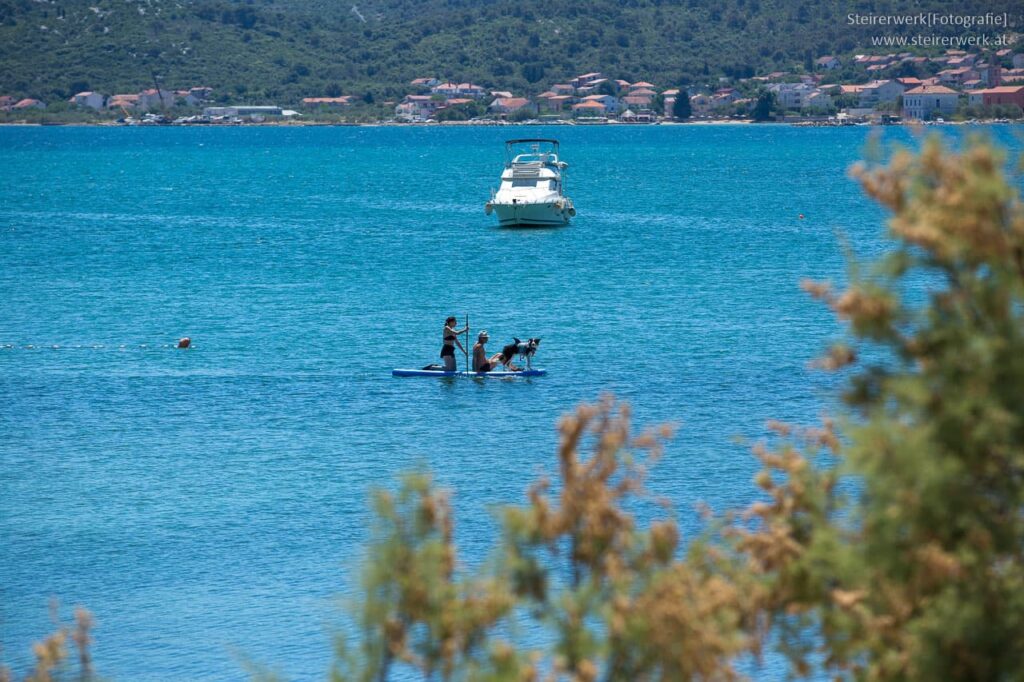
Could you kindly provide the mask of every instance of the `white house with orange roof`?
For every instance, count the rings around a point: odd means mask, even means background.
[[[589,117],[603,116],[607,113],[604,105],[597,101],[582,101],[572,106],[573,115]]]
[[[674,107],[675,101],[679,93],[679,88],[672,88],[662,92],[665,115],[670,115]]]
[[[458,83],[446,82],[431,87],[431,94],[439,94],[445,97],[471,97],[475,99],[483,97],[487,95],[486,89],[481,86],[470,83]]]
[[[838,57],[831,55],[826,55],[815,60],[815,64],[816,68],[824,70],[834,70],[840,68],[841,62]]]
[[[707,94],[701,93],[697,93],[690,97],[691,110],[694,115],[705,115],[709,113],[711,106],[711,99]]]
[[[521,97],[502,97],[494,100],[488,107],[489,111],[500,116],[507,116],[516,112],[525,111],[534,115],[537,111],[537,105],[532,102],[528,99]]]
[[[539,106],[541,110],[551,113],[558,113],[568,111],[573,103],[574,99],[571,95],[555,95],[538,100]]]
[[[103,109],[105,104],[106,98],[102,94],[90,91],[84,91],[74,95],[69,99],[69,103],[78,106],[91,108],[96,110]]]
[[[352,102],[352,96],[340,96],[336,97],[308,97],[301,100],[303,106],[308,107],[325,107],[340,108],[350,106]]]
[[[623,106],[639,110],[646,109],[650,107],[653,101],[652,97],[644,95],[636,95],[628,94],[621,98]]]
[[[592,73],[583,74],[571,80],[571,84],[577,89],[588,86],[593,81],[604,78],[604,74],[597,72],[590,72]]]
[[[138,97],[137,106],[140,110],[146,111],[151,109],[173,107],[176,99],[174,92],[161,89],[159,90],[155,89],[147,89],[139,93]]]
[[[962,67],[947,69],[938,72],[937,76],[942,84],[951,85],[962,86],[964,82],[980,78],[980,74],[970,66],[962,66]]]
[[[395,108],[396,117],[402,120],[416,121],[430,118],[437,110],[445,105],[446,100],[442,99],[436,99],[429,95],[408,95]]]
[[[882,104],[897,102],[906,89],[903,84],[895,80],[878,80],[862,85],[858,94],[858,107],[863,108],[874,108]]]
[[[606,113],[614,114],[620,111],[622,107],[621,101],[616,97],[612,95],[600,94],[592,94],[582,98],[581,102],[598,102],[603,106]]]
[[[107,101],[107,109],[119,109],[123,110],[134,109],[138,106],[139,94],[114,94]]]
[[[903,95],[903,117],[910,119],[924,120],[930,117],[951,115],[957,108],[959,93],[945,86],[939,85],[922,85],[907,91]]]
[[[815,89],[806,96],[803,101],[802,109],[823,110],[830,109],[833,105],[832,97],[826,92],[820,89]]]
[[[42,101],[32,98],[24,98],[15,103],[11,108],[15,110],[38,109],[43,109],[47,106]]]

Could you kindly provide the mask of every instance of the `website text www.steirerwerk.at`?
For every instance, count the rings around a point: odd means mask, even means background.
[[[932,12],[922,12],[907,14],[847,14],[846,23],[851,26],[862,27],[895,28],[916,27],[938,29],[943,35],[922,33],[911,35],[876,35],[871,37],[872,47],[934,47],[955,48],[978,47],[998,47],[1011,45],[1015,40],[1014,34],[1002,33],[1015,24],[1014,17],[1007,13],[959,14]],[[960,35],[948,35],[949,29],[958,29],[965,33]]]

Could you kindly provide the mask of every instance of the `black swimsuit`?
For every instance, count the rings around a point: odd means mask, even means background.
[[[442,347],[440,355],[441,359],[442,358],[449,356],[455,357],[455,348],[453,344],[445,343]],[[454,341],[457,337],[453,335],[448,335],[442,338],[445,341]]]

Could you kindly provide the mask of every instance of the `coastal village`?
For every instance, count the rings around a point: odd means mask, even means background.
[[[950,51],[929,57],[907,53],[878,55],[824,56],[793,72],[778,71],[739,79],[722,78],[716,83],[684,88],[660,86],[642,79],[632,83],[598,71],[582,74],[563,82],[553,82],[537,94],[518,93],[426,75],[412,79],[404,96],[373,106],[377,120],[383,123],[654,123],[681,120],[702,121],[771,120],[808,125],[835,125],[861,123],[944,122],[955,120],[1019,120],[1024,110],[1024,52],[1005,49],[983,52]],[[309,96],[287,106],[272,104],[235,104],[218,97],[211,86],[195,86],[177,90],[150,88],[134,93],[109,94],[89,91],[74,94],[63,107],[107,113],[107,118],[122,123],[216,123],[313,122],[329,118],[336,122],[348,122],[345,113],[362,109],[365,122],[368,104],[362,96]],[[16,113],[47,109],[55,103],[0,94],[0,111]]]

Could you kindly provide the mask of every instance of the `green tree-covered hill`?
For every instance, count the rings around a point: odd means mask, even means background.
[[[709,82],[720,76],[746,76],[778,69],[803,68],[813,57],[835,53],[900,51],[871,48],[871,36],[925,34],[945,35],[994,34],[998,29],[850,26],[848,13],[883,15],[932,11],[962,14],[1006,11],[1020,24],[1020,0],[964,0],[953,4],[942,0],[876,0],[808,2],[797,0],[339,0],[0,0],[0,93],[54,100],[84,89],[133,93],[158,79],[162,87],[213,86],[222,99],[293,102],[296,97],[353,94],[379,99],[401,95],[413,77],[437,76],[530,93],[584,71],[598,70],[630,80],[643,78],[661,85]]]

